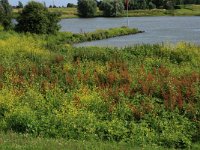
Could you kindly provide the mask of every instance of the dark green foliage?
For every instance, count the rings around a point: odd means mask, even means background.
[[[17,19],[18,23],[16,26],[16,31],[21,32],[27,32],[39,34],[52,34],[56,33],[59,29],[60,28],[58,24],[57,24],[59,21],[59,14],[55,13],[51,13],[47,11],[49,10],[42,4],[37,2],[32,1],[27,4],[20,15]]]
[[[108,1],[102,1],[102,2],[99,7],[101,7],[99,8],[103,11],[103,15],[107,17],[113,17],[120,16],[120,15],[123,11],[124,9],[124,5],[121,0],[112,0]]]
[[[12,130],[16,132],[23,133],[28,132],[30,133],[35,132],[33,128],[37,127],[35,125],[35,119],[36,119],[34,114],[30,109],[29,107],[23,106],[25,107],[20,107],[14,110],[14,112],[10,115],[8,116],[7,120],[9,125],[8,126],[8,130]]]
[[[155,9],[156,7],[156,5],[151,2],[149,4],[149,9]]]
[[[176,5],[193,4],[200,4],[200,0],[129,0],[129,4],[128,7],[130,10],[141,9],[152,9],[156,8],[161,9],[174,9],[175,4]],[[124,6],[126,6],[126,2],[124,2]]]
[[[147,7],[147,5],[146,0],[139,0],[138,3],[138,9],[146,9]]]
[[[22,2],[20,1],[19,0],[17,8],[23,8],[24,7]]]
[[[49,24],[47,32],[49,35],[49,33],[53,33],[53,34],[57,33],[58,30],[59,32],[60,26],[59,27],[58,23],[60,20],[60,18],[58,18],[62,15],[59,13],[48,13],[48,18],[49,22],[48,26]]]
[[[168,1],[164,4],[164,8],[168,10],[170,10],[174,9],[175,4],[174,3],[173,1]]]
[[[9,3],[8,0],[0,0],[0,25],[1,23],[4,28],[4,30],[8,30],[12,28],[13,24],[12,26],[12,20],[11,22],[12,16],[12,8]]]
[[[78,0],[78,13],[80,17],[94,17],[96,13],[97,9],[97,2],[94,0]]]
[[[68,3],[67,6],[68,8],[72,8],[77,6],[72,3]]]

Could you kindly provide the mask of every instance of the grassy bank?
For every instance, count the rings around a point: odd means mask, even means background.
[[[144,10],[129,10],[129,16],[131,17],[138,16],[136,17],[145,16],[200,16],[200,5],[184,5],[186,6],[181,6],[181,9],[168,10],[164,9],[160,9]],[[126,14],[121,15],[125,17],[126,17]]]
[[[84,42],[88,41],[92,41],[105,39],[114,37],[119,36],[134,34],[142,33],[145,31],[139,31],[139,30],[135,28],[121,27],[117,27],[119,28],[101,29],[92,32],[78,33],[65,32],[61,32],[55,35],[50,35],[48,36],[44,35],[44,36],[42,35],[38,37],[40,39],[46,43],[46,48],[51,49],[54,51],[60,50],[60,45],[61,47],[64,45],[68,45],[68,46],[72,44]]]
[[[143,10],[129,10],[129,16],[132,17],[138,16],[136,17],[143,16],[200,16],[200,5],[184,5],[180,7],[182,8],[180,9],[169,10],[161,9]],[[78,18],[77,8],[50,8],[48,9],[52,12],[59,12],[62,14],[61,18]],[[22,11],[20,10],[22,9],[15,9],[13,10],[14,14],[14,17],[16,17],[18,12]],[[97,13],[96,17],[102,17],[102,12],[98,10]],[[121,15],[124,17],[126,17],[126,11],[123,11],[125,12]]]
[[[200,47],[196,45],[181,43],[174,46],[166,45],[139,45],[122,49],[112,48],[100,48],[96,47],[84,48],[75,48],[61,42],[57,44],[52,45],[53,40],[57,41],[56,37],[52,38],[35,35],[25,34],[18,34],[14,32],[0,32],[0,130],[8,132],[5,137],[1,138],[4,144],[10,131],[22,134],[22,136],[13,134],[23,140],[23,136],[29,134],[36,138],[26,142],[39,142],[38,146],[42,143],[38,137],[44,137],[44,142],[50,139],[50,143],[57,145],[57,140],[64,144],[62,140],[75,140],[80,146],[85,145],[80,141],[92,141],[96,142],[107,143],[115,148],[115,143],[126,143],[128,148],[131,145],[137,145],[141,147],[148,146],[160,146],[170,148],[190,148],[195,143],[200,141],[200,59],[199,55],[200,51]],[[12,146],[11,141],[7,144]]]
[[[124,26],[124,27],[111,28],[107,29],[99,29],[95,31],[91,32],[86,32],[74,33],[66,32],[58,33],[57,36],[51,36],[48,38],[52,40],[52,42],[53,44],[55,40],[60,43],[66,43],[71,44],[83,42],[90,41],[100,40],[114,37],[126,35],[135,34],[145,32],[143,31],[139,31],[138,29],[134,28],[129,28]],[[51,39],[52,38],[54,39]],[[55,39],[56,37],[56,40]]]

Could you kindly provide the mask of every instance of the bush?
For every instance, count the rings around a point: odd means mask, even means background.
[[[20,1],[19,0],[17,8],[23,8],[24,7],[22,2]]]
[[[68,3],[67,6],[67,8],[72,8],[77,6],[72,3]]]
[[[8,0],[0,0],[0,25],[1,23],[4,28],[4,30],[8,30],[12,28],[12,20],[11,22],[12,16],[12,7],[9,5]]]
[[[100,6],[100,9],[103,11],[103,15],[107,17],[114,17],[118,16],[123,12],[124,8],[124,3],[123,5],[122,1],[116,0],[118,1],[103,1]]]
[[[150,2],[149,3],[149,9],[155,9],[156,7],[156,5],[154,3]]]
[[[96,13],[97,7],[97,2],[94,0],[78,0],[78,13],[80,17],[94,17]]]
[[[177,5],[176,6],[175,4],[174,9],[181,9],[181,6]]]
[[[7,119],[7,121],[9,129],[13,130],[13,131],[22,133],[27,132],[32,132],[30,133],[35,132],[36,127],[35,120],[36,122],[36,117],[32,110],[29,107],[25,106],[19,106],[19,107],[14,109],[13,111],[12,109],[12,113],[8,114]]]
[[[56,33],[59,29],[60,28],[58,24],[57,24],[59,21],[59,14],[55,13],[51,13],[47,11],[49,10],[43,6],[43,4],[36,2],[32,1],[27,4],[20,15],[17,19],[18,23],[16,26],[16,30],[20,32],[27,32],[39,34],[52,34]]]
[[[174,9],[174,2],[172,1],[167,1],[164,6],[165,9],[170,10]]]

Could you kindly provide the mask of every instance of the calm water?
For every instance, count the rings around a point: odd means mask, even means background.
[[[153,44],[154,43],[169,42],[176,43],[180,41],[184,41],[189,42],[200,44],[200,17],[129,17],[129,26],[145,31],[145,33],[138,34],[134,35],[124,36],[103,40],[88,42],[80,43],[75,46],[114,46],[121,47],[128,46],[136,44],[147,43]],[[94,31],[99,28],[107,28],[125,26],[127,23],[127,18],[102,18],[80,19],[64,19],[61,21],[62,31],[70,31],[75,33],[84,32]]]

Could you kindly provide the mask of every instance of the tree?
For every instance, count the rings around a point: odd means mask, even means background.
[[[155,9],[156,7],[156,5],[151,2],[149,2],[149,9]]]
[[[156,5],[157,8],[159,8],[163,6],[164,5],[164,1],[166,0],[152,0],[152,3]]]
[[[141,9],[146,9],[147,6],[146,1],[147,0],[138,0],[138,8]]]
[[[94,17],[96,13],[97,9],[97,2],[94,0],[78,0],[78,13],[80,17]]]
[[[67,6],[67,8],[72,8],[77,6],[72,3],[68,3]]]
[[[39,34],[50,34],[55,33],[59,30],[60,26],[59,27],[58,23],[60,20],[59,18],[60,14],[56,13],[50,13],[46,7],[42,4],[37,2],[31,1],[26,5],[17,19],[18,24],[16,26],[16,31],[21,32],[27,32]]]
[[[0,0],[0,23],[4,28],[4,30],[8,30],[12,28],[13,25],[11,20],[12,18],[12,8],[9,3],[8,0]]]
[[[20,1],[19,0],[17,8],[23,8],[23,3]]]
[[[174,9],[175,3],[172,1],[166,1],[163,7],[166,9],[170,10]]]
[[[99,9],[103,11],[103,15],[107,17],[114,17],[118,16],[122,13],[124,9],[124,5],[122,1],[120,0],[113,0],[109,1],[102,1],[102,2],[99,7],[101,8]]]

